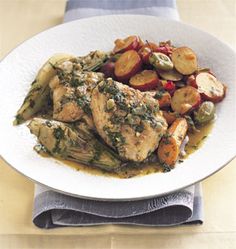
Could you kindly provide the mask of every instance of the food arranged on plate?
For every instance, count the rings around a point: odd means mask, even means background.
[[[39,71],[21,107],[17,112],[14,124],[18,125],[30,119],[28,126],[32,134],[37,137],[39,144],[35,146],[35,150],[40,153],[46,153],[54,157],[75,162],[79,169],[95,169],[104,173],[125,178],[159,171],[166,172],[172,169],[186,157],[186,151],[191,151],[190,147],[196,149],[207,134],[203,133],[209,125],[215,118],[215,105],[224,99],[226,91],[226,86],[220,82],[210,69],[199,67],[196,53],[190,48],[185,46],[175,47],[170,41],[157,43],[149,41],[144,42],[137,36],[130,36],[124,39],[116,39],[114,50],[110,52],[94,51],[85,56],[76,56],[64,54],[58,54],[50,58]]]

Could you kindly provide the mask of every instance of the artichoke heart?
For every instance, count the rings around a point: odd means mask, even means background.
[[[103,144],[95,137],[93,133],[88,130],[84,131],[86,130],[79,128],[83,126],[77,126],[76,129],[64,123],[58,121],[48,120],[40,118],[33,118],[28,126],[32,134],[36,135],[40,143],[49,153],[55,157],[61,158],[85,164],[94,166],[109,171],[113,171],[121,167],[122,163],[113,151]]]
[[[50,97],[50,90],[49,83],[52,78],[57,74],[57,69],[60,64],[64,67],[61,73],[65,73],[68,69],[68,66],[76,67],[78,71],[95,71],[99,69],[108,58],[110,56],[106,53],[101,51],[92,51],[88,55],[79,57],[75,57],[71,55],[67,54],[57,54],[53,56],[42,66],[37,75],[35,80],[32,83],[28,93],[23,102],[20,108],[17,112],[14,122],[14,125],[18,125],[33,117],[36,113],[42,110],[44,105],[49,101]]]
[[[56,71],[54,70],[54,66],[59,63],[69,60],[74,60],[75,58],[74,56],[66,54],[57,54],[53,56],[41,67],[35,79],[32,83],[28,93],[27,94],[20,108],[17,112],[16,117],[13,124],[18,125],[31,118],[38,112],[39,112],[48,101],[50,93],[49,82],[54,75],[55,77]]]
[[[108,53],[106,53],[102,51],[97,50],[89,53],[88,55],[84,56],[77,57],[77,63],[80,64],[82,72],[83,71],[97,71],[109,57]]]

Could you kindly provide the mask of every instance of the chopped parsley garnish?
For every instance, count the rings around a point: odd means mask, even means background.
[[[129,125],[137,132],[141,133],[144,129],[144,128],[143,124],[141,124],[140,120],[149,121],[152,128],[157,128],[158,124],[158,123],[154,115],[155,114],[159,111],[159,106],[154,104],[154,105],[147,103],[146,104],[141,102],[142,103],[129,104],[127,100],[128,99],[125,93],[119,90],[119,89],[111,79],[109,79],[104,81],[103,80],[103,84],[99,84],[98,88],[99,92],[103,93],[107,93],[111,95],[109,98],[114,100],[117,108],[118,108],[122,111],[125,111],[127,114],[125,119],[123,116],[120,117],[114,113],[110,119],[110,121],[114,124],[119,124],[124,123]]]
[[[63,70],[57,67],[55,68],[56,72],[56,73],[60,81],[60,82],[64,84],[66,80],[65,79],[66,74],[65,73]]]
[[[137,125],[134,125],[133,127],[136,133],[137,132],[142,133],[144,130],[144,125],[141,123]]]
[[[164,134],[163,137],[163,138],[167,139],[167,138],[171,137],[171,136],[168,132]]]
[[[159,107],[157,105],[153,107],[152,106],[143,104],[139,106],[132,109],[131,111],[133,115],[137,115],[142,120],[149,121],[151,123],[151,127],[154,128],[158,127],[157,126],[157,122],[153,114],[155,114],[159,109]]]
[[[15,124],[19,124],[24,121],[24,118],[19,114],[17,114],[15,118],[15,122],[16,120]]]
[[[162,136],[162,140],[164,144],[170,144],[169,138],[171,137],[171,133],[170,135],[168,132],[166,133]]]
[[[59,146],[60,144],[61,139],[65,138],[64,137],[64,132],[61,127],[57,127],[59,128],[55,128],[53,131],[53,134],[56,139],[55,147],[52,150],[53,153],[60,153],[61,149]]]
[[[65,138],[64,137],[64,132],[61,127],[57,127],[59,128],[55,128],[53,132],[54,137],[58,140]]]
[[[120,109],[124,111],[129,112],[130,109],[126,103],[126,99],[124,93],[120,92],[118,92],[111,98],[113,98],[116,104]]]
[[[165,93],[165,90],[160,90],[159,92],[158,90],[154,96],[154,98],[158,100],[162,98],[164,93]]]
[[[116,147],[120,145],[123,145],[125,143],[125,139],[120,132],[114,132],[110,130],[107,126],[104,126],[103,129],[107,135],[108,135],[109,139],[114,147]]]
[[[98,87],[100,93],[108,93],[114,95],[118,93],[119,93],[119,89],[117,88],[115,84],[109,84],[109,82],[108,81],[104,81],[102,85],[101,83]]]
[[[168,165],[165,163],[161,163],[163,164],[160,164],[162,168],[164,173],[170,172],[172,168]]]
[[[94,145],[94,149],[93,158],[89,161],[92,165],[95,161],[99,161],[100,158],[102,153],[102,149],[101,146],[100,146],[97,144]]]
[[[131,114],[137,115],[141,117],[141,116],[146,114],[148,110],[147,109],[146,105],[142,105],[138,106],[134,108],[133,108],[131,112],[133,113]]]
[[[114,124],[120,124],[124,123],[124,117],[123,116],[119,116],[115,114],[113,114],[109,120]]]
[[[151,113],[148,112],[144,114],[145,115],[140,116],[142,120],[145,120],[150,122],[152,128],[156,128],[157,126],[157,122],[155,118]]]
[[[85,95],[81,95],[83,96],[78,97],[76,101],[78,106],[82,108],[85,113],[90,115],[91,114],[90,101]]]
[[[78,87],[80,83],[79,79],[75,78],[72,78],[70,82],[70,86],[73,87]]]
[[[123,110],[127,112],[129,112],[130,108],[128,106],[126,102],[126,97],[124,93],[120,91],[118,87],[112,82],[113,83],[109,83],[110,80],[106,80],[108,81],[104,81],[102,85],[101,83],[98,87],[100,93],[106,93],[111,94],[111,98],[115,101],[116,105],[120,108],[119,109]]]

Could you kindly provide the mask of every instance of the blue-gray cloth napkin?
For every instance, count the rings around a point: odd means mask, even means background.
[[[171,226],[181,224],[202,224],[203,220],[203,209],[201,185],[197,184],[195,185],[168,195],[145,200],[116,202],[106,201],[89,200],[68,196],[43,187],[39,185],[35,185],[35,193],[33,215],[33,221],[35,225],[41,228],[51,228],[63,226],[86,226],[106,224],[126,224],[150,226]],[[65,22],[81,18],[101,15],[116,14],[140,14],[151,15],[178,20],[179,16],[176,8],[176,4],[174,0],[86,0],[68,0],[64,20]]]

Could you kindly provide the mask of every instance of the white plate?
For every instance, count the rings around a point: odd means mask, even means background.
[[[41,33],[26,41],[11,52],[0,64],[0,154],[13,168],[33,180],[54,189],[71,195],[89,198],[118,200],[125,199],[138,199],[165,194],[187,186],[206,178],[227,164],[236,154],[236,117],[235,113],[236,99],[236,70],[235,65],[236,57],[234,51],[229,47],[210,35],[180,22],[165,20],[147,16],[127,16],[109,16],[89,18],[60,25]],[[147,40],[156,42],[169,39],[178,46],[186,45],[192,48],[198,55],[200,65],[212,68],[218,78],[227,84],[228,88],[227,97],[217,107],[217,119],[211,134],[202,147],[181,164],[169,173],[163,174],[159,173],[128,179],[118,179],[91,175],[84,172],[76,171],[71,168],[60,163],[52,158],[42,158],[32,149],[37,140],[30,133],[25,124],[17,127],[12,126],[13,117],[21,104],[29,88],[30,83],[34,78],[41,65],[54,53],[64,52],[82,56],[92,50],[112,50],[114,39],[121,37],[125,37],[132,34],[136,34]]]

